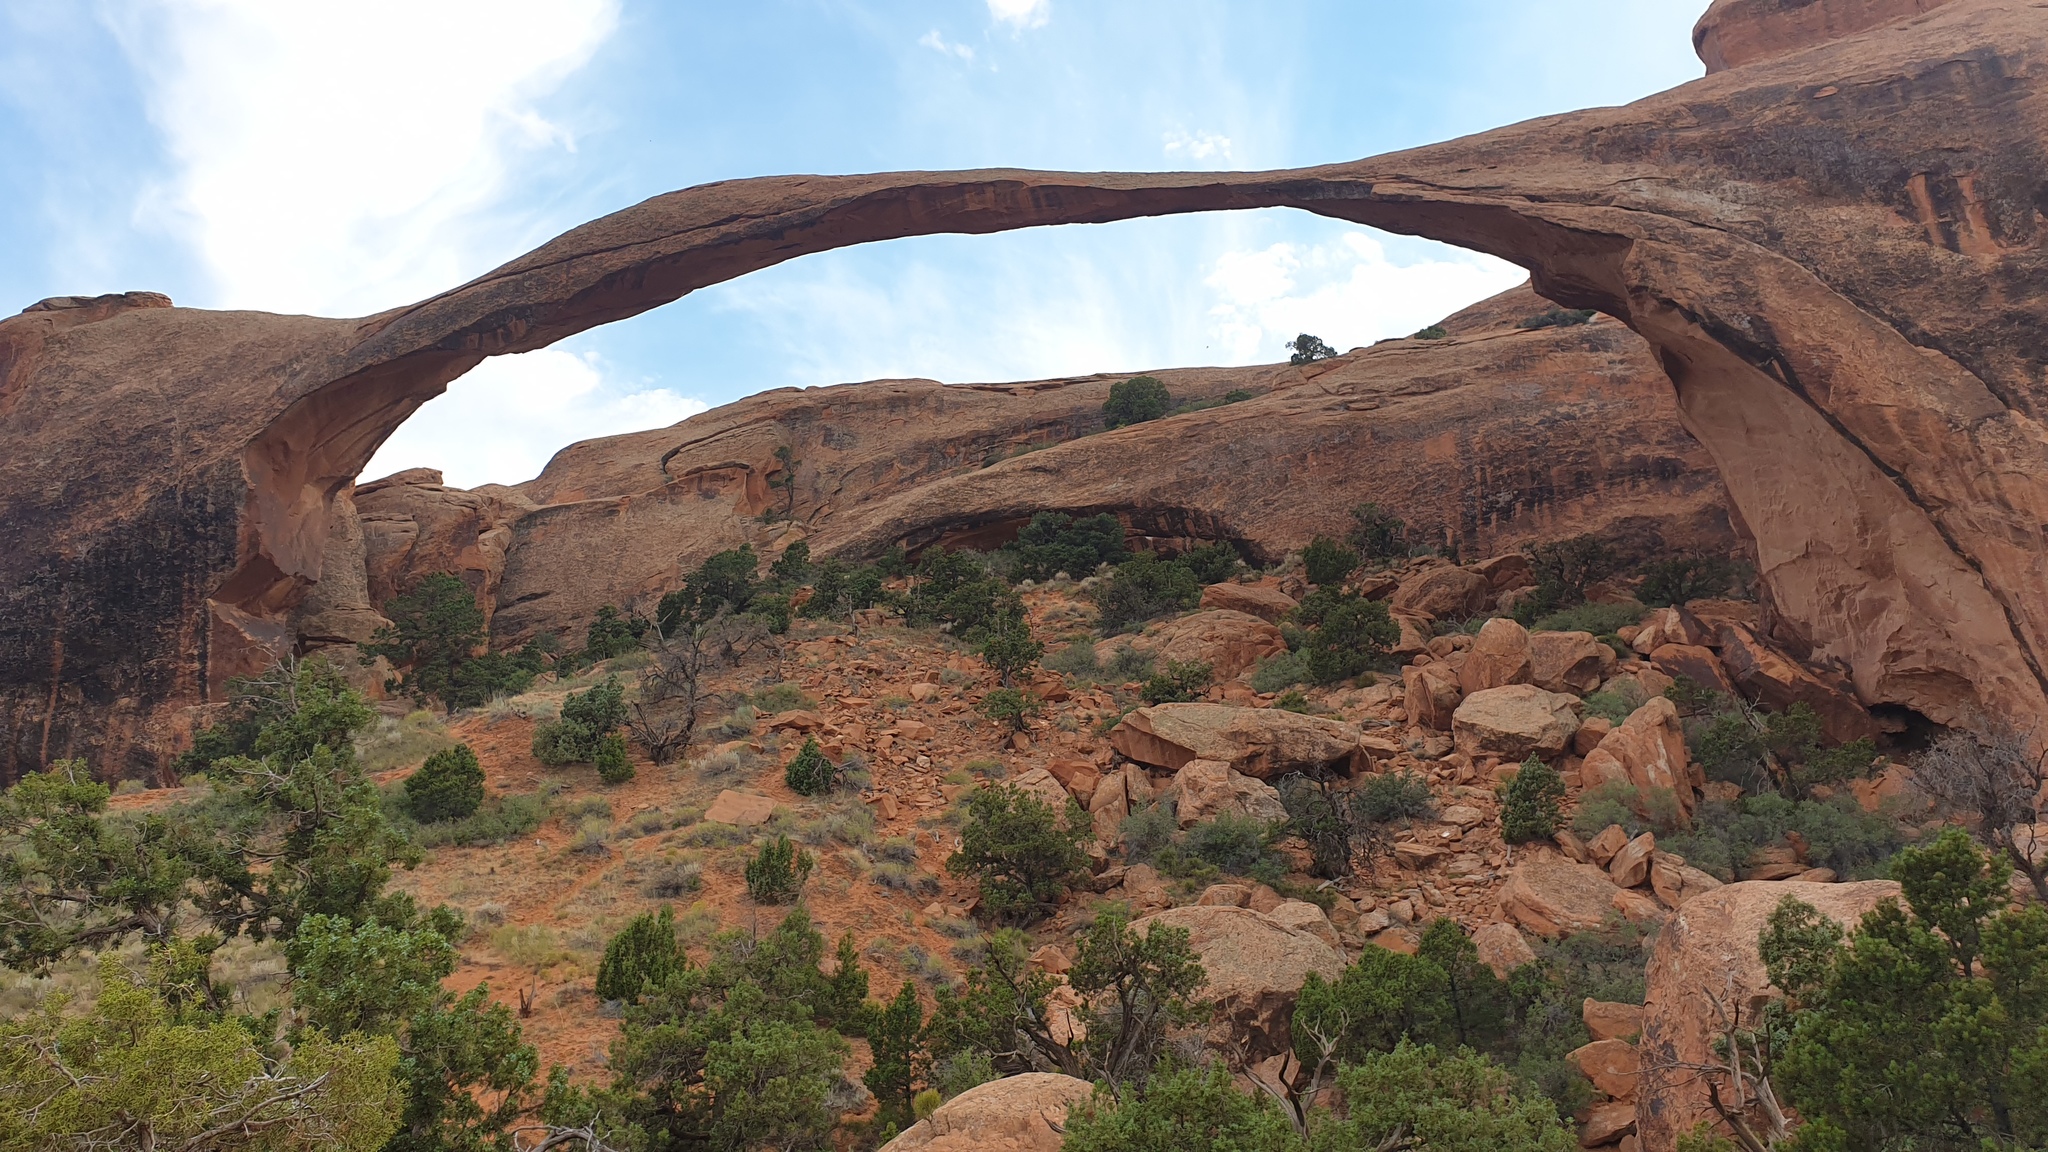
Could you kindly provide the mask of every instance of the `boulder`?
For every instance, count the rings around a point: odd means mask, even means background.
[[[1208,703],[1175,703],[1140,708],[1128,715],[1111,733],[1111,746],[1132,761],[1176,771],[1196,759],[1222,761],[1243,774],[1263,780],[1292,772],[1336,770],[1350,775],[1369,766],[1369,758],[1360,746],[1360,730],[1352,724],[1276,709],[1258,709]]]
[[[1610,824],[1585,845],[1593,862],[1604,868],[1626,845],[1630,839],[1624,828],[1617,824]]]
[[[1296,600],[1276,587],[1255,584],[1220,583],[1207,586],[1203,591],[1199,607],[1203,609],[1219,609],[1250,615],[1276,624],[1299,604]]]
[[[1430,569],[1404,580],[1393,594],[1390,605],[1393,610],[1424,615],[1439,620],[1456,620],[1469,618],[1491,607],[1496,595],[1487,577],[1457,567],[1445,566]]]
[[[1452,732],[1457,749],[1470,757],[1493,756],[1505,761],[1522,761],[1532,754],[1549,761],[1564,753],[1579,725],[1579,700],[1571,695],[1550,692],[1532,685],[1522,684],[1484,690],[1465,696],[1453,714]]]
[[[1611,858],[1607,866],[1609,875],[1617,886],[1623,888],[1634,888],[1649,879],[1652,857],[1655,852],[1655,838],[1653,833],[1645,832],[1631,840]]]
[[[1404,705],[1409,723],[1440,731],[1450,731],[1455,711],[1464,697],[1460,675],[1440,661],[1423,665],[1403,667]]]
[[[1470,570],[1486,578],[1491,589],[1497,594],[1531,586],[1536,583],[1530,558],[1525,554],[1517,552],[1492,557],[1472,564]]]
[[[1590,754],[1600,742],[1616,725],[1604,715],[1592,715],[1584,718],[1579,729],[1574,735],[1572,752],[1581,757]]]
[[[1516,968],[1536,960],[1536,953],[1513,923],[1495,922],[1481,926],[1473,932],[1472,939],[1481,962],[1503,980]]]
[[[1216,681],[1233,679],[1266,658],[1287,651],[1287,645],[1275,624],[1256,615],[1228,609],[1207,609],[1160,623],[1137,637],[1117,637],[1097,643],[1097,660],[1107,662],[1116,648],[1127,645],[1164,663],[1170,661],[1208,663]]]
[[[1032,769],[1019,775],[1010,782],[1013,786],[1033,796],[1051,808],[1056,813],[1064,811],[1069,795],[1066,788],[1050,771],[1042,767]]]
[[[1639,1106],[1626,1101],[1607,1101],[1591,1106],[1578,1116],[1581,1122],[1580,1143],[1582,1147],[1595,1148],[1626,1139],[1637,1129],[1637,1111]]]
[[[1212,885],[1204,890],[1196,901],[1196,906],[1244,907],[1250,897],[1250,888],[1239,884],[1224,883]]]
[[[1641,1005],[1601,1001],[1586,997],[1582,1004],[1582,1020],[1595,1040],[1620,1040],[1632,1042],[1641,1033],[1644,1009]]]
[[[1642,622],[1629,644],[1638,654],[1649,655],[1657,648],[1666,645],[1703,645],[1710,641],[1712,634],[1694,617],[1682,608],[1666,607],[1651,612]]]
[[[1623,783],[1632,786],[1647,806],[1647,798],[1659,789],[1668,789],[1675,795],[1682,811],[1689,816],[1696,802],[1695,789],[1705,781],[1688,756],[1681,719],[1673,702],[1661,696],[1648,700],[1602,739],[1580,766],[1581,785],[1588,790],[1607,783]]]
[[[1642,1067],[1636,1048],[1625,1040],[1609,1038],[1595,1040],[1569,1053],[1567,1058],[1580,1068],[1596,1089],[1616,1100],[1631,1100],[1635,1098]]]
[[[1531,636],[1522,625],[1506,617],[1494,617],[1483,625],[1459,670],[1459,679],[1465,694],[1511,685],[1529,683],[1531,679]]]
[[[1758,1005],[1775,996],[1758,951],[1758,940],[1773,910],[1788,895],[1807,902],[1832,919],[1852,928],[1865,912],[1900,894],[1900,885],[1887,880],[1847,884],[1745,882],[1727,885],[1689,900],[1667,920],[1655,943],[1646,973],[1646,999],[1638,1048],[1644,1064],[1635,1107],[1639,1133],[1646,1148],[1668,1149],[1698,1122],[1713,1119],[1704,1078],[1690,1068],[1717,1063],[1714,1045],[1723,1028],[1720,1004],[1740,1007],[1746,1015],[1740,1023],[1752,1023]]]
[[[1058,1152],[1062,1145],[1066,1114],[1070,1108],[1089,1099],[1094,1086],[1087,1081],[1055,1073],[1032,1072],[1005,1077],[976,1086],[940,1105],[929,1117],[914,1124],[882,1148],[882,1152]]]
[[[1389,653],[1396,659],[1406,661],[1427,650],[1431,637],[1432,623],[1429,617],[1413,612],[1393,612],[1389,615],[1399,630],[1399,636]]]
[[[1287,819],[1287,812],[1279,794],[1272,786],[1233,770],[1226,762],[1213,760],[1192,760],[1180,768],[1167,792],[1175,797],[1178,824],[1182,829],[1227,811],[1268,823]]]
[[[1174,903],[1171,892],[1155,869],[1145,864],[1132,864],[1125,869],[1122,882],[1126,900],[1135,916],[1172,908]]]
[[[1591,632],[1573,631],[1569,632],[1537,632],[1529,637],[1531,672],[1529,682],[1550,691],[1583,696],[1595,691],[1616,666],[1617,659],[1612,648],[1601,642]]]
[[[771,818],[775,805],[774,799],[764,796],[723,789],[706,810],[704,816],[705,821],[728,824],[739,827],[752,827],[764,824]]]
[[[1609,915],[1621,910],[1617,905],[1618,890],[1607,872],[1595,866],[1576,863],[1545,851],[1531,856],[1513,867],[1500,895],[1502,909],[1526,931],[1548,938],[1557,938],[1578,931],[1599,928]]]
[[[1711,691],[1730,697],[1737,695],[1736,690],[1712,649],[1702,646],[1671,644],[1663,644],[1649,654],[1654,668],[1676,680],[1683,678]]]
[[[1827,680],[1757,639],[1746,627],[1728,623],[1719,629],[1720,658],[1735,686],[1747,697],[1769,710],[1782,711],[1797,703],[1806,703],[1819,717],[1824,735],[1834,744],[1877,736],[1877,724],[1846,682]]]
[[[1214,1003],[1214,1016],[1206,1039],[1212,1048],[1250,1063],[1292,1050],[1290,1023],[1295,1001],[1308,973],[1314,972],[1329,980],[1337,979],[1346,963],[1343,953],[1313,933],[1290,927],[1271,916],[1248,908],[1191,905],[1136,919],[1131,927],[1142,934],[1155,924],[1187,929],[1192,946],[1208,977],[1197,995]]]

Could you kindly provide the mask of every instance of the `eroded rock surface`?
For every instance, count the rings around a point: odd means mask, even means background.
[[[1714,74],[1632,105],[1553,116],[1390,156],[1289,172],[1082,175],[1011,170],[737,180],[669,193],[583,226],[474,281],[422,302],[358,320],[194,311],[150,295],[55,299],[0,324],[0,703],[8,730],[0,774],[83,754],[108,773],[158,765],[180,737],[174,713],[297,644],[292,617],[326,575],[333,507],[379,444],[410,413],[487,355],[526,351],[794,256],[882,238],[1281,205],[1459,244],[1523,263],[1546,299],[1605,311],[1646,339],[1674,387],[1680,420],[1711,456],[1754,549],[1776,639],[1839,669],[1861,703],[1903,705],[1945,724],[1996,716],[2027,730],[2048,719],[2040,664],[2048,651],[2048,354],[2038,336],[2048,318],[2048,153],[2048,12],[2029,0],[1827,0],[1796,6],[1722,0],[1700,37]],[[1486,537],[1507,509],[1562,499],[1547,536],[1580,498],[1683,485],[1670,434],[1617,438],[1598,419],[1604,390],[1638,432],[1656,395],[1600,371],[1636,346],[1608,324],[1580,330],[1383,345],[1311,372],[1283,369],[1258,399],[975,467],[818,527],[820,550],[926,543],[1028,517],[1049,496],[1076,510],[1141,508],[1139,536],[1233,538],[1281,505],[1323,498],[1314,475],[1420,461],[1393,507],[1454,507],[1449,534]],[[581,446],[522,494],[547,508],[520,518],[498,598],[510,632],[543,626],[533,603],[568,592],[547,568],[619,531],[661,532],[697,502],[713,520],[766,501],[772,446],[822,444],[835,421],[820,415],[811,440],[756,430],[768,456],[705,442],[709,423],[656,433],[667,445],[573,468]],[[1515,372],[1473,377],[1454,366],[1516,363],[1515,341],[1577,343],[1589,407]],[[1479,482],[1458,427],[1483,415],[1550,451],[1505,454],[1517,467]],[[615,565],[595,603],[659,582],[679,553],[672,538],[654,555]],[[1287,477],[1262,504],[1242,489],[1256,475]]]

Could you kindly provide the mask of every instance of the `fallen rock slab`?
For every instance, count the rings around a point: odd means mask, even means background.
[[[739,827],[755,827],[766,823],[772,816],[775,805],[773,798],[730,790],[723,790],[703,814],[706,821],[728,824]]]
[[[1557,938],[1578,931],[1598,929],[1612,913],[1618,912],[1617,897],[1623,890],[1617,889],[1606,871],[1596,866],[1572,862],[1558,855],[1543,852],[1515,865],[1500,893],[1502,909],[1525,930],[1547,938]]]
[[[1256,615],[1228,609],[1210,609],[1169,620],[1135,637],[1115,637],[1096,644],[1097,661],[1108,662],[1116,648],[1127,645],[1162,662],[1199,662],[1211,665],[1214,680],[1230,680],[1251,669],[1261,660],[1287,651],[1287,645],[1278,628],[1271,622]]]
[[[1491,756],[1507,761],[1521,761],[1533,754],[1549,761],[1565,752],[1578,728],[1580,701],[1572,695],[1550,692],[1527,683],[1489,689],[1467,695],[1453,713],[1452,734],[1457,749],[1472,757]]]
[[[1618,662],[1613,650],[1588,631],[1538,632],[1529,636],[1530,665],[1531,673],[1528,681],[1546,690],[1583,696],[1596,690],[1613,671]]]
[[[1242,774],[1263,780],[1296,772],[1336,771],[1351,775],[1368,767],[1369,758],[1360,746],[1360,730],[1352,724],[1275,709],[1258,709],[1208,703],[1181,703],[1149,706],[1132,712],[1109,734],[1112,747],[1132,761],[1176,771],[1195,759],[1221,761]]]
[[[1287,819],[1287,813],[1279,793],[1270,785],[1236,771],[1225,762],[1212,760],[1193,760],[1180,769],[1168,791],[1175,799],[1175,811],[1179,826],[1184,828],[1226,812],[1268,823]]]
[[[1091,1083],[1061,1074],[1032,1072],[1001,1078],[975,1087],[940,1105],[929,1117],[914,1124],[882,1148],[882,1152],[1058,1152],[1062,1144],[1067,1110],[1089,1099],[1094,1089]]]
[[[1276,624],[1298,606],[1298,602],[1278,588],[1266,585],[1249,585],[1233,583],[1221,583],[1207,586],[1203,591],[1199,607],[1206,609],[1220,609],[1252,615]]]

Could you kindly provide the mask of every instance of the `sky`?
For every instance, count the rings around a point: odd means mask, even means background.
[[[1007,166],[1077,170],[1268,169],[1356,159],[1576,108],[1624,103],[1700,76],[1688,34],[1705,0],[902,0],[292,0],[0,0],[0,311],[52,296],[154,289],[187,306],[355,317],[418,300],[470,279],[585,221],[675,188],[746,176]],[[378,451],[363,479],[408,467],[439,467],[452,485],[524,481],[573,440],[666,424],[768,388],[916,376],[966,383],[1282,360],[1294,334],[1311,331],[1341,349],[1412,331],[1522,280],[1523,270],[1486,256],[1284,209],[885,242],[799,258],[531,353],[489,359],[425,406]]]

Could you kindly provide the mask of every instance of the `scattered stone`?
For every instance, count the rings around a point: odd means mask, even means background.
[[[1711,691],[1730,697],[1736,696],[1737,692],[1714,652],[1707,647],[1681,644],[1665,644],[1655,649],[1650,655],[1653,666],[1675,680],[1683,677]]]
[[[1063,811],[1068,799],[1068,791],[1046,768],[1035,768],[1018,776],[1011,782],[1013,786],[1035,797],[1058,813]]]
[[[776,803],[769,797],[723,789],[705,812],[704,820],[741,827],[755,827],[766,823],[772,815]]]
[[[1503,980],[1519,966],[1536,961],[1536,954],[1523,935],[1512,923],[1494,922],[1482,926],[1473,932],[1472,939],[1481,962]]]
[[[1592,858],[1587,845],[1575,834],[1569,830],[1560,830],[1553,835],[1553,840],[1566,857],[1578,863],[1590,863]]]
[[[1484,822],[1487,816],[1479,809],[1468,805],[1451,805],[1441,810],[1439,817],[1444,823],[1451,824],[1468,831]]]
[[[825,728],[826,720],[816,712],[800,709],[794,709],[777,714],[763,723],[766,728],[773,729],[784,729],[802,732],[810,732]]]
[[[1819,717],[1825,737],[1835,745],[1878,735],[1878,726],[1846,682],[1831,683],[1761,642],[1744,626],[1728,623],[1719,629],[1720,657],[1735,684],[1759,705],[1774,711],[1788,710],[1795,703],[1807,703]]]
[[[1487,755],[1518,763],[1533,754],[1547,760],[1560,756],[1579,727],[1579,699],[1567,694],[1553,693],[1526,683],[1484,690],[1467,695],[1454,712],[1452,730],[1457,749],[1474,758]]]

